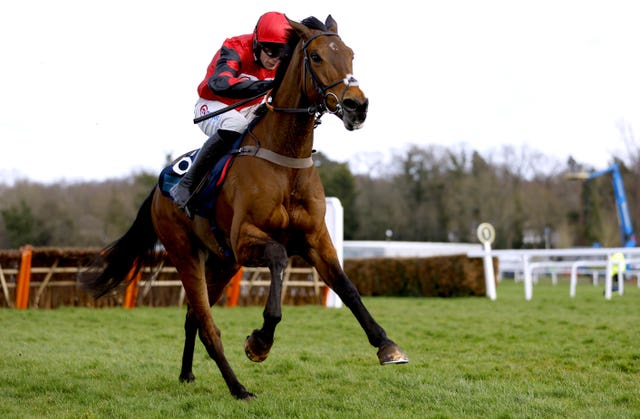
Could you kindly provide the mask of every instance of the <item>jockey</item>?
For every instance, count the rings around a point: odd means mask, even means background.
[[[285,15],[277,12],[267,12],[260,17],[252,34],[241,35],[226,39],[209,64],[204,80],[200,83],[197,89],[199,98],[195,106],[195,118],[200,117],[269,90],[272,86],[276,70],[282,58],[287,55],[286,42],[290,25]],[[191,217],[191,212],[187,205],[196,188],[215,162],[223,156],[255,116],[254,112],[261,103],[261,97],[204,121],[198,124],[201,129],[209,138],[202,146],[194,162],[178,184],[173,187],[170,192],[177,205]]]

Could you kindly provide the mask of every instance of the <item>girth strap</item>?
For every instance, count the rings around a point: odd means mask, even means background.
[[[231,153],[240,156],[254,156],[268,161],[281,166],[297,169],[304,169],[313,166],[313,160],[311,156],[304,158],[294,158],[285,156],[261,147],[248,145],[250,146],[243,146]]]

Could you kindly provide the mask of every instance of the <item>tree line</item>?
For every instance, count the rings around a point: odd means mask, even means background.
[[[414,146],[393,156],[390,162],[368,161],[369,171],[353,174],[348,163],[332,161],[319,152],[314,159],[328,196],[339,197],[344,208],[344,234],[346,240],[383,240],[449,242],[477,242],[476,229],[481,222],[489,222],[497,228],[494,248],[532,248],[590,246],[596,243],[606,246],[621,246],[612,179],[606,175],[587,182],[567,180],[568,173],[593,169],[570,158],[568,162],[560,162],[526,148],[505,147],[499,154],[487,157],[464,147]],[[118,238],[131,224],[140,205],[157,180],[157,173],[140,172],[124,178],[101,181],[45,184],[22,180],[10,185],[0,184],[0,248],[17,248],[25,244],[40,246],[102,247]],[[611,161],[620,165],[633,226],[640,226],[640,152],[632,151],[626,159],[613,157]]]

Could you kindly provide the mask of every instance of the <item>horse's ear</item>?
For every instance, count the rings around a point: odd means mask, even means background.
[[[338,27],[337,23],[330,14],[326,19],[325,24],[325,25],[329,31],[336,33],[338,33]]]
[[[311,36],[311,32],[309,28],[302,24],[288,19],[289,23],[294,30],[301,39],[307,39]]]

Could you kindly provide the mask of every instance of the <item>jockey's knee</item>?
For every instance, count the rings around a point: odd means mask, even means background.
[[[245,117],[238,113],[235,117],[225,119],[220,125],[218,130],[219,132],[226,131],[231,131],[237,133],[241,133],[245,131],[248,126],[248,121]]]

